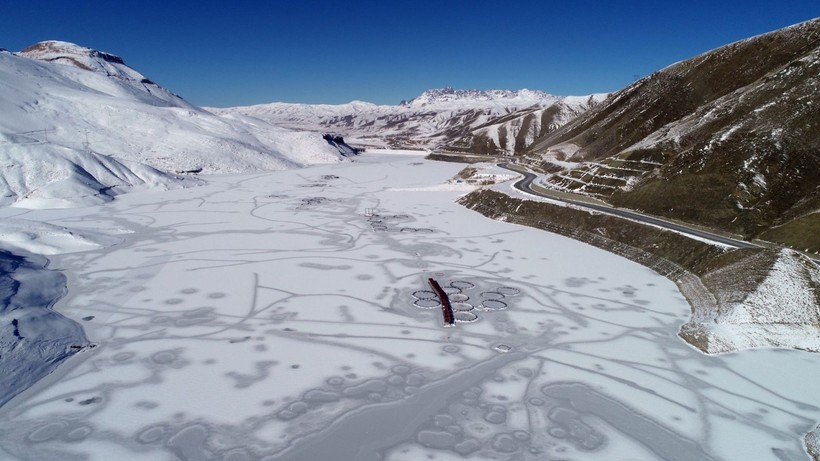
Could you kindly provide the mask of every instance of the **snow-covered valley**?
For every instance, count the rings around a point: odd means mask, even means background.
[[[7,459],[152,459],[308,460],[527,459],[807,459],[803,437],[820,422],[820,399],[811,384],[820,378],[820,367],[813,354],[793,350],[761,349],[707,357],[677,338],[678,327],[689,319],[690,307],[672,282],[636,263],[557,235],[485,218],[454,203],[462,191],[440,186],[459,171],[462,165],[427,161],[419,156],[367,153],[352,161],[285,171],[207,177],[201,187],[129,193],[107,203],[82,208],[29,210],[0,207],[0,220],[17,223],[4,234],[7,246],[52,254],[50,268],[65,271],[68,292],[55,309],[83,326],[94,347],[75,354],[53,373],[0,408],[0,457]],[[450,295],[458,322],[454,328],[443,328],[438,302],[426,281],[432,276]]]

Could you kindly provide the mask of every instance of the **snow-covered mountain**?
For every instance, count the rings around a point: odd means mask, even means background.
[[[212,112],[220,114],[241,114],[258,118],[279,126],[303,130],[340,132],[355,143],[382,147],[444,149],[475,152],[512,153],[548,131],[556,128],[604,99],[605,95],[596,95],[581,97],[562,97],[532,90],[463,90],[445,88],[429,90],[415,98],[396,105],[379,105],[358,101],[337,105],[320,105],[277,103],[221,109],[209,108]]]
[[[437,89],[431,89],[410,100],[401,102],[399,106],[421,108],[425,107],[436,108],[449,107],[455,109],[467,107],[480,108],[492,106],[503,109],[509,107],[527,107],[552,102],[562,98],[540,91],[524,89],[520,90],[498,90],[456,89],[448,87]]]
[[[90,71],[90,73],[70,71],[64,68],[56,68],[55,71],[87,87],[110,95],[132,98],[156,106],[169,106],[195,109],[181,98],[156,84],[125,64],[122,58],[108,53],[79,46],[72,43],[57,41],[43,41],[28,47],[14,55],[39,61],[67,65],[74,68]],[[100,74],[110,79],[99,79]]]
[[[293,168],[307,164],[341,161],[339,151],[314,133],[297,132],[272,126],[260,120],[237,115],[221,117],[190,104],[129,67],[117,56],[64,42],[49,41],[36,44],[18,53],[0,52],[0,162],[4,167],[0,173],[0,205],[37,206],[59,206],[108,200],[115,194],[136,186],[170,188],[185,184],[169,173],[185,172],[226,173]]]
[[[545,107],[541,106],[534,106],[518,110],[510,114],[498,117],[482,125],[471,129],[461,137],[450,142],[447,147],[451,150],[493,155],[512,155],[523,152],[536,140],[554,131],[600,103],[605,98],[607,94],[595,94],[588,96],[572,96],[566,97]]]

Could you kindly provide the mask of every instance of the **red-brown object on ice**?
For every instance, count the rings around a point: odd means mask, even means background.
[[[438,296],[441,301],[442,311],[445,326],[453,326],[455,323],[454,314],[447,295],[436,280],[432,278],[428,278],[428,281],[432,289],[436,292]]]

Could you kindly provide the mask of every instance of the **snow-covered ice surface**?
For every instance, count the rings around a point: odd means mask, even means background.
[[[790,350],[761,349],[714,357],[701,354],[675,336],[690,309],[672,282],[633,262],[560,236],[487,219],[453,203],[460,191],[429,189],[458,173],[462,165],[430,162],[414,156],[364,155],[353,162],[253,175],[209,177],[207,186],[187,189],[126,194],[105,205],[79,209],[14,211],[15,217],[75,229],[130,229],[114,247],[53,256],[51,268],[67,270],[69,292],[57,310],[83,323],[96,348],[71,358],[57,371],[0,409],[0,459],[173,459],[288,460],[549,459],[807,459],[803,437],[820,422],[819,362],[814,354]],[[426,281],[435,277],[449,294],[459,323],[453,328],[443,328],[438,302]],[[13,211],[0,208],[0,220]]]

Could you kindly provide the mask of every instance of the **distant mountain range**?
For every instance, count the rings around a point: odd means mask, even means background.
[[[403,101],[398,105],[379,105],[358,101],[337,105],[320,105],[277,103],[222,109],[208,108],[216,114],[238,114],[254,117],[278,126],[319,132],[330,131],[340,132],[353,143],[380,147],[438,149],[497,155],[511,154],[525,148],[537,138],[551,132],[603,100],[606,94],[575,97],[562,97],[532,90],[464,90],[446,88],[429,90],[408,101]]]

